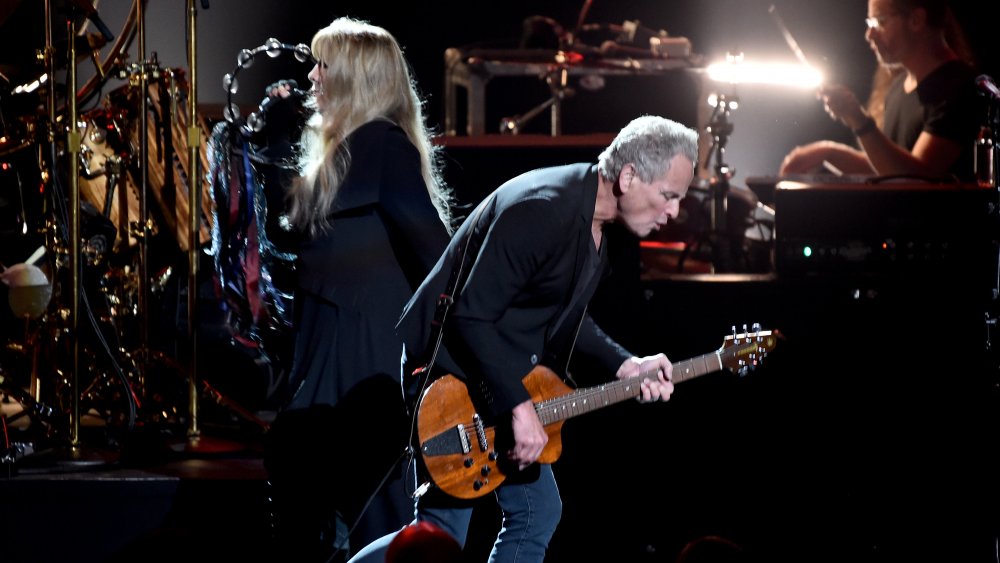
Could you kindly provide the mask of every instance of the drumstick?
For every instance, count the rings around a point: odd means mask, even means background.
[[[843,171],[833,164],[827,160],[822,160],[822,166],[835,176],[840,177],[844,175]]]
[[[31,265],[35,264],[47,251],[44,245],[38,248],[25,262],[26,264]]]
[[[786,42],[801,63],[809,68],[810,66],[803,52],[787,27],[774,4],[771,4],[769,8],[769,12],[778,26]]]

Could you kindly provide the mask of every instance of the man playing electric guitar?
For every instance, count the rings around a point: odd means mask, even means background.
[[[672,363],[662,354],[640,358],[630,354],[596,326],[585,310],[608,266],[602,227],[616,221],[638,236],[645,237],[674,219],[692,181],[698,152],[698,132],[665,118],[643,115],[629,123],[600,155],[597,164],[583,163],[541,169],[525,173],[503,184],[466,219],[435,267],[406,306],[397,328],[404,342],[403,385],[413,406],[435,378],[448,373],[463,381],[478,409],[496,424],[497,446],[486,455],[495,461],[508,463],[513,472],[493,491],[504,517],[490,560],[499,563],[541,562],[561,516],[561,501],[551,465],[537,462],[549,439],[526,383],[538,365],[560,372],[574,351],[619,380],[640,375],[636,397],[643,402],[666,401],[672,392]],[[435,523],[464,546],[474,504],[433,486],[417,499],[417,520]],[[391,535],[366,547],[351,560],[383,562]],[[460,434],[473,442],[464,446],[493,448],[483,428],[470,428]],[[483,467],[483,480],[488,481],[491,469]]]

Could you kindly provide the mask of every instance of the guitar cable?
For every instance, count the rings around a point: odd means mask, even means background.
[[[349,548],[349,538],[359,524],[363,516],[367,511],[377,494],[385,485],[393,473],[394,468],[405,458],[409,456],[409,461],[406,462],[406,466],[412,465],[413,456],[413,448],[408,445],[399,456],[391,465],[376,488],[370,496],[347,532],[347,536],[348,540],[347,545]],[[340,541],[336,548],[326,560],[326,563],[331,563],[344,549],[344,543]]]

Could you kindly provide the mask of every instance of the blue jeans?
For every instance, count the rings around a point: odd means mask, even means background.
[[[502,512],[502,524],[489,558],[489,563],[542,563],[548,546],[561,516],[562,505],[557,486],[551,466],[546,464],[535,464],[524,473],[512,476],[493,492]],[[433,523],[448,533],[464,546],[466,541],[473,510],[469,502],[447,496],[439,490],[433,488],[417,501],[416,520]],[[348,563],[381,563],[385,561],[386,551],[395,534],[389,534],[368,545],[356,554]]]

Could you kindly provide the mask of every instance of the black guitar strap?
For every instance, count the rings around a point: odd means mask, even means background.
[[[414,375],[422,378],[420,385],[420,391],[417,395],[417,400],[422,396],[428,383],[430,371],[434,364],[443,338],[444,324],[451,307],[454,303],[454,295],[464,271],[471,240],[475,234],[478,224],[485,210],[496,197],[492,196],[480,205],[461,244],[460,257],[453,268],[447,287],[439,296],[434,318],[432,322],[433,335],[429,358],[426,364],[415,371]]]
[[[454,296],[464,270],[470,244],[482,215],[495,197],[491,196],[488,200],[483,201],[478,208],[465,236],[461,243],[460,257],[453,268],[447,287],[439,296],[434,318],[432,322],[432,343],[428,360],[423,366],[413,371],[412,376],[419,378],[419,390],[413,398],[417,402],[411,406],[408,398],[407,406],[411,411],[410,443],[415,445],[416,433],[416,425],[419,403],[425,392],[430,381],[430,374],[436,360],[443,338],[444,323],[451,307],[454,303]],[[429,479],[415,489],[411,496],[417,498],[425,494],[433,482]],[[413,449],[408,447],[407,453],[412,457]]]

